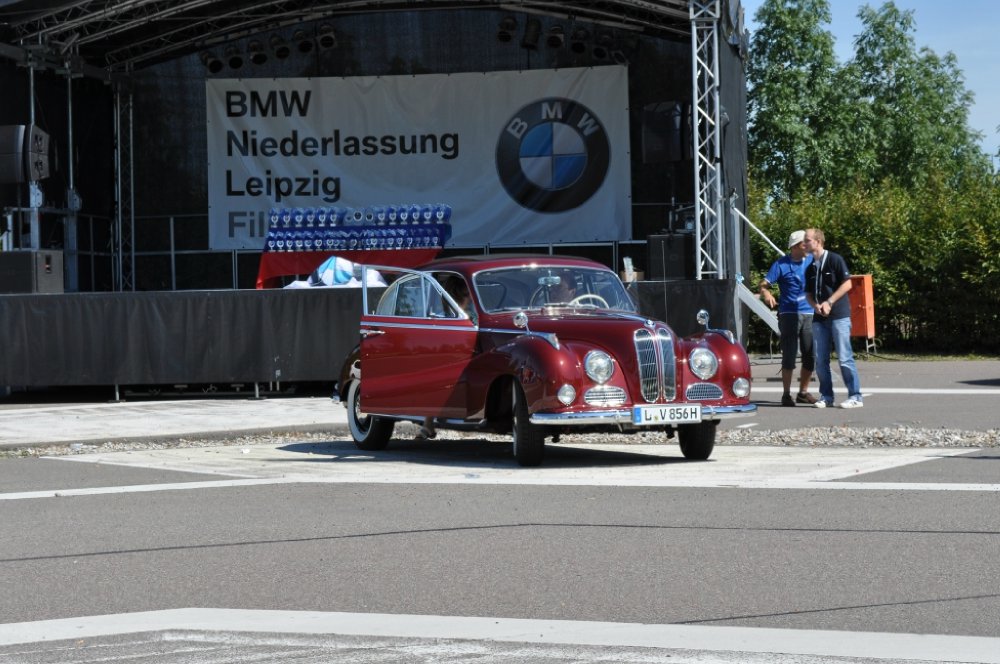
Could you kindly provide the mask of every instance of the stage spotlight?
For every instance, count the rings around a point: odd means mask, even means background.
[[[576,54],[581,54],[585,53],[587,46],[587,42],[590,36],[588,31],[583,28],[578,28],[573,31],[570,46],[572,52]]]
[[[550,27],[547,36],[546,43],[549,48],[557,49],[563,46],[565,38],[563,27],[560,25],[555,25]]]
[[[526,49],[535,50],[537,49],[541,31],[541,24],[539,20],[532,18],[526,22],[525,30],[521,42],[521,46]]]
[[[292,39],[297,44],[297,48],[300,53],[307,54],[313,50],[314,42],[311,36],[306,32],[302,30],[298,30],[294,32]]]
[[[594,59],[602,61],[609,59],[611,50],[614,44],[614,39],[610,32],[602,31],[595,37],[595,44],[592,52]]]
[[[252,40],[248,42],[247,51],[249,53],[250,61],[255,65],[262,65],[267,62],[268,57],[267,53],[261,41],[257,40]]]
[[[517,23],[515,18],[511,16],[506,16],[500,21],[497,37],[498,41],[505,43],[512,41],[517,28]]]
[[[204,51],[200,53],[200,58],[203,64],[211,74],[217,74],[223,69],[224,65],[222,61],[217,58],[214,54],[208,51]]]
[[[243,64],[243,58],[237,47],[233,45],[225,47],[224,53],[228,64],[231,69],[240,69]]]
[[[639,47],[639,39],[634,35],[627,35],[621,42],[619,49],[612,51],[611,54],[612,59],[619,64],[627,64],[633,62],[636,57]]]
[[[317,41],[321,49],[328,50],[336,47],[338,43],[335,30],[330,24],[323,24],[319,26]]]
[[[284,38],[277,34],[272,34],[269,40],[269,44],[272,51],[276,58],[281,59],[285,59],[290,55],[290,50]]]

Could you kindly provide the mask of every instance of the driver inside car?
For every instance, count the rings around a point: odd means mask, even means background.
[[[572,273],[565,273],[558,277],[559,281],[548,288],[547,297],[549,304],[567,304],[572,302],[576,296],[576,285]]]

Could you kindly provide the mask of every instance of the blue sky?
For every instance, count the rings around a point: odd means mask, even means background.
[[[893,0],[900,10],[913,10],[916,27],[914,36],[917,47],[928,47],[940,56],[952,51],[957,58],[958,66],[964,75],[966,88],[975,94],[975,102],[970,110],[969,125],[983,134],[982,146],[985,152],[995,156],[1000,148],[1000,134],[996,133],[1000,121],[1000,86],[996,70],[1000,48],[997,41],[997,30],[1000,25],[1000,2],[993,0]],[[862,30],[857,14],[859,8],[868,5],[876,8],[882,6],[883,1],[829,0],[833,19],[826,28],[835,36],[837,56],[842,63],[853,56],[853,39]],[[764,0],[742,0],[748,29],[752,34],[756,27],[753,17]]]

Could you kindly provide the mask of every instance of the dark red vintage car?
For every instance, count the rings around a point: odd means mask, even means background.
[[[339,387],[355,443],[362,450],[382,450],[391,439],[395,421],[435,417],[441,427],[470,428],[513,434],[513,453],[519,465],[540,465],[546,438],[582,430],[618,432],[661,430],[671,439],[676,432],[682,454],[689,459],[707,459],[713,451],[719,419],[754,414],[757,406],[749,402],[751,373],[747,353],[729,331],[708,329],[707,313],[698,315],[707,330],[689,338],[678,338],[667,324],[640,315],[631,296],[614,272],[589,259],[519,255],[439,259],[416,270],[362,265],[364,285],[372,268],[378,270],[390,285],[383,290],[365,286],[360,344],[342,369]]]

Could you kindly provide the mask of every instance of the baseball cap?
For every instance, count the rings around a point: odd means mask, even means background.
[[[805,237],[805,230],[796,230],[789,236],[788,249],[804,241]]]

